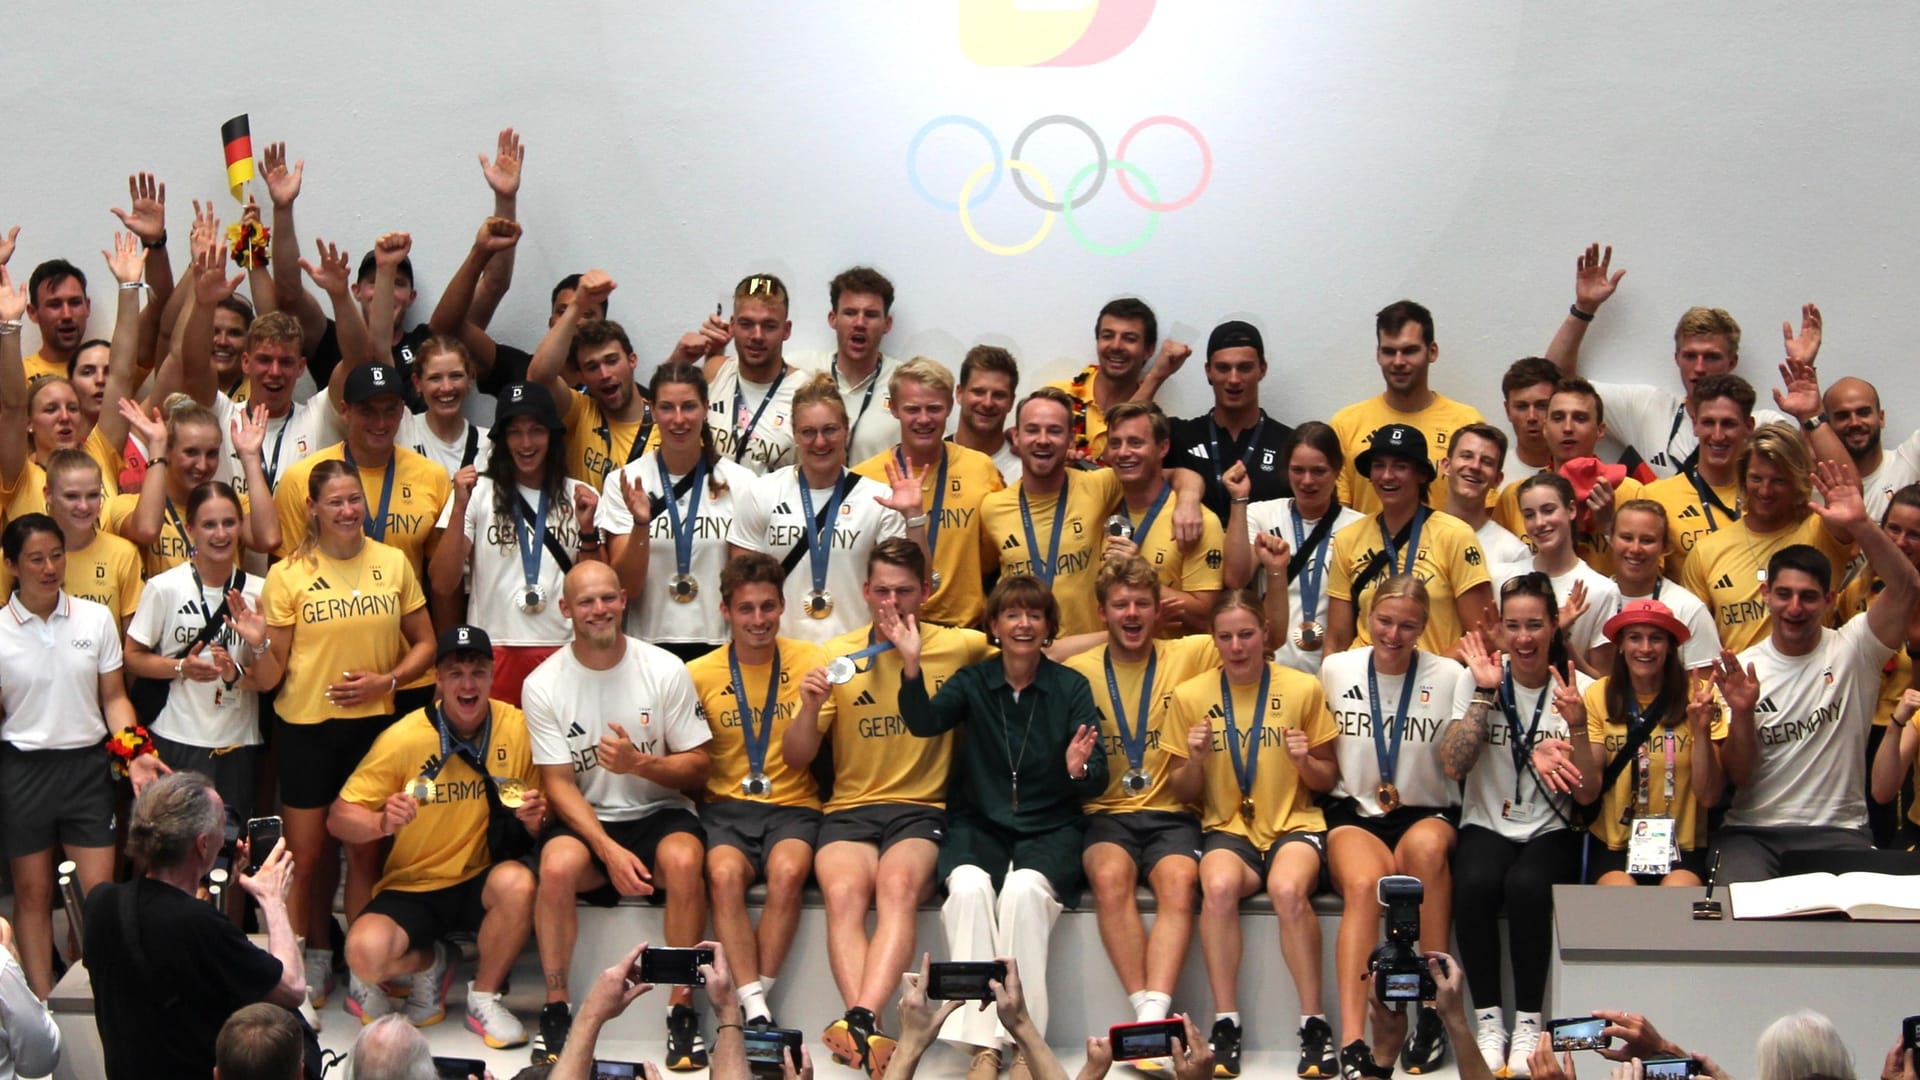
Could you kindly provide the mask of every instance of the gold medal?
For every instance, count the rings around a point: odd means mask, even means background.
[[[1401,806],[1401,798],[1396,786],[1390,782],[1383,782],[1376,788],[1376,796],[1378,804],[1383,812],[1390,812],[1397,809]]]
[[[516,778],[496,778],[495,782],[498,799],[502,806],[511,809],[518,809],[525,803],[526,791],[524,783]]]
[[[834,604],[831,596],[826,590],[814,590],[805,598],[804,609],[807,616],[816,619],[825,619],[831,614]]]
[[[1243,796],[1240,805],[1239,811],[1242,822],[1251,827],[1253,823],[1255,814],[1255,803],[1251,796]]]
[[[436,790],[436,784],[434,779],[424,776],[419,776],[409,783],[405,792],[418,802],[423,803],[431,802],[434,798]]]

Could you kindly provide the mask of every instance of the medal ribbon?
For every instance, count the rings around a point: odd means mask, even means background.
[[[438,733],[440,745],[440,754],[433,768],[420,774],[430,780],[435,780],[456,752],[463,752],[470,766],[481,772],[483,779],[487,776],[482,767],[491,738],[492,706],[489,702],[486,722],[480,732],[480,739],[476,742],[463,741],[454,737],[442,711],[442,702],[436,701],[427,706],[428,718]]]
[[[859,666],[861,661],[871,659],[879,654],[894,648],[893,641],[876,641],[874,632],[870,630],[869,635],[869,642],[867,646],[853,653],[847,654],[844,658],[848,660],[854,664],[856,673],[864,673],[872,668],[871,662],[864,668]]]
[[[1300,567],[1296,579],[1299,585],[1299,617],[1303,623],[1318,621],[1321,590],[1326,568],[1326,556],[1332,537],[1332,529],[1315,529],[1320,535],[1319,543],[1310,554],[1305,550],[1308,538],[1303,518],[1294,502],[1290,501],[1289,508],[1294,544],[1294,559],[1299,561]],[[1339,505],[1330,504],[1324,516],[1331,519],[1339,515]]]
[[[391,498],[395,484],[397,450],[392,450],[385,467],[378,508],[374,515],[363,517],[363,531],[368,538],[383,542],[387,531],[387,524]],[[342,442],[343,457],[347,464],[358,472],[360,468],[355,461],[349,443]]]
[[[770,742],[771,728],[776,711],[781,669],[779,652],[776,645],[771,660],[765,706],[757,718],[750,706],[736,649],[729,644],[727,651],[732,688],[740,714],[742,731],[749,768],[749,776],[765,776],[765,761]]]
[[[1118,684],[1110,648],[1103,657],[1106,680],[1115,722],[1131,769],[1138,770],[1142,767],[1147,737],[1154,679],[1157,667],[1157,650],[1150,650],[1142,685],[1137,714],[1137,728],[1130,728]],[[1229,716],[1232,707],[1228,704]]]
[[[1395,574],[1411,574],[1417,561],[1423,527],[1432,510],[1424,505],[1416,507],[1408,525],[1403,527],[1398,537],[1391,536],[1387,530],[1384,513],[1376,519],[1391,572]],[[1399,555],[1402,550],[1408,552],[1405,566],[1401,567]]]
[[[851,474],[842,469],[822,518],[816,520],[810,486],[804,474],[796,466],[795,474],[804,516],[803,535],[807,545],[813,589],[816,594],[824,593],[832,547],[832,534],[834,519],[849,487],[848,478]]]
[[[1132,538],[1136,546],[1144,543],[1147,535],[1173,492],[1171,484],[1164,482],[1162,489],[1137,523],[1132,522],[1131,515],[1122,503],[1121,510],[1128,518],[1133,531]]]
[[[689,488],[687,513],[682,519],[673,495],[673,485],[664,458],[656,456],[669,526],[675,549],[676,574],[682,576],[689,575],[693,547],[701,499],[708,466],[704,455],[695,466]]]
[[[1405,719],[1410,708],[1420,655],[1416,652],[1411,656],[1408,669],[1404,676],[1390,741],[1382,729],[1386,726],[1381,710],[1381,700],[1374,658],[1370,652],[1367,664],[1367,673],[1373,740],[1382,783],[1393,783],[1397,772],[1397,764],[1406,727]]]
[[[543,487],[540,493],[533,528],[529,531],[525,520],[528,507],[523,496],[517,491],[512,513],[516,546],[519,552],[526,588],[530,590],[537,588],[540,572],[542,538],[546,533],[549,508],[549,492]]]
[[[1224,472],[1227,466],[1223,465],[1223,456],[1220,449],[1220,442],[1224,433],[1210,412],[1208,416],[1208,453],[1216,484],[1224,486]],[[1259,419],[1250,431],[1247,447],[1239,456],[1240,463],[1251,472],[1251,461],[1260,444],[1266,418],[1263,412]],[[1227,437],[1228,445],[1233,443],[1232,437]]]
[[[1251,790],[1257,774],[1257,764],[1264,728],[1264,717],[1271,683],[1272,665],[1263,665],[1253,721],[1249,729],[1249,741],[1243,764],[1236,723],[1232,689],[1225,671],[1221,672],[1221,691],[1230,758],[1243,800],[1251,797]]]
[[[1070,477],[1063,474],[1061,489],[1057,497],[1049,547],[1043,559],[1039,548],[1024,484],[1019,489],[1018,503],[1033,575],[1051,590],[1057,567],[1056,562],[1065,521]]]

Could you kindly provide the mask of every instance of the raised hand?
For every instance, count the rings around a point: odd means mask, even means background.
[[[892,643],[902,659],[903,666],[917,667],[922,647],[922,640],[916,616],[912,615],[903,616],[889,603],[873,609],[873,624],[878,636]]]
[[[1719,706],[1714,700],[1712,679],[1708,677],[1694,678],[1686,709],[1686,719],[1696,738],[1704,738],[1710,730],[1712,723],[1719,715]]]
[[[135,234],[116,232],[113,238],[113,248],[111,252],[105,251],[101,252],[116,280],[122,284],[136,283],[142,280],[145,256],[139,239]]]
[[[290,207],[300,194],[303,178],[304,160],[296,161],[289,169],[285,142],[273,142],[266,146],[260,165],[260,173],[264,177],[272,203],[278,210]]]
[[[922,512],[922,486],[928,470],[924,466],[916,470],[909,465],[906,469],[898,469],[890,459],[884,466],[889,492],[885,497],[876,498],[875,502],[906,517],[916,516]]]
[[[1553,679],[1553,706],[1555,711],[1568,725],[1569,731],[1577,735],[1586,728],[1588,716],[1583,696],[1574,677],[1573,665],[1569,662],[1565,673],[1549,668]]]
[[[578,528],[583,535],[591,533],[595,530],[599,493],[585,483],[575,486],[573,501],[573,510]]]
[[[13,226],[3,234],[0,234],[0,266],[5,266],[10,260],[16,248],[17,237],[20,230],[20,226]]]
[[[1772,391],[1775,402],[1783,412],[1803,421],[1818,415],[1823,409],[1821,390],[1816,372],[1811,364],[1787,362],[1777,366],[1783,386]]]
[[[512,198],[516,196],[521,183],[521,172],[524,156],[522,142],[515,130],[510,127],[501,130],[498,136],[496,154],[493,161],[489,162],[484,152],[479,155],[479,161],[486,181],[495,194],[502,198]]]
[[[317,265],[303,258],[299,260],[299,265],[308,275],[317,287],[330,296],[347,292],[350,284],[349,269],[349,254],[335,245],[316,238],[315,245],[318,261]]]
[[[1502,657],[1498,650],[1489,650],[1481,633],[1477,630],[1464,633],[1459,645],[1459,656],[1473,677],[1477,687],[1491,691],[1500,685],[1503,675]]]
[[[1560,605],[1558,622],[1560,626],[1570,627],[1589,610],[1588,593],[1584,580],[1577,580],[1570,589],[1566,601]],[[1596,490],[1605,482],[1596,482]]]
[[[1250,498],[1252,486],[1250,476],[1243,461],[1236,460],[1221,474],[1221,483],[1231,499],[1237,500]]]
[[[488,217],[481,226],[474,241],[474,248],[490,255],[511,249],[516,246],[524,231],[518,222],[502,217]]]
[[[1756,671],[1751,663],[1743,668],[1733,652],[1723,649],[1712,669],[1712,681],[1730,710],[1751,715],[1759,700],[1759,686]]]
[[[1192,354],[1191,345],[1172,339],[1168,339],[1162,343],[1160,351],[1160,369],[1165,377],[1170,377],[1179,371]]]
[[[265,645],[269,633],[262,610],[254,604],[239,590],[235,589],[228,592],[227,601],[229,612],[226,622],[229,629],[252,648],[258,650]]]
[[[233,448],[243,460],[258,457],[264,445],[268,414],[265,405],[255,401],[231,422],[230,438]]]
[[[1200,722],[1190,725],[1186,734],[1186,743],[1189,758],[1202,758],[1211,751],[1213,733],[1210,722],[1203,718]]]
[[[649,538],[651,521],[653,514],[651,496],[640,482],[623,469],[617,474],[620,493],[634,526],[629,534],[630,540],[645,544]]]
[[[165,211],[166,191],[164,183],[158,183],[152,174],[142,172],[129,176],[130,210],[114,208],[110,211],[120,220],[124,228],[136,235],[145,244],[152,245],[164,241],[166,234]]]
[[[1813,483],[1823,502],[1809,504],[1810,508],[1821,517],[1826,525],[1842,535],[1854,536],[1856,530],[1868,525],[1869,521],[1858,474],[1849,462],[1825,459],[1816,462],[1812,475]]]
[[[224,246],[216,242],[196,251],[193,260],[195,296],[198,303],[209,309],[233,295],[244,279],[244,274],[237,274],[230,278],[226,275],[228,254]]]
[[[151,456],[164,456],[167,448],[167,425],[157,407],[149,411],[133,398],[123,397],[116,403],[121,416],[127,420],[130,429],[140,440]]]
[[[1612,254],[1611,245],[1602,249],[1598,242],[1589,246],[1576,262],[1576,293],[1575,306],[1587,314],[1594,314],[1613,295],[1626,272],[1624,269],[1609,273]]]
[[[479,475],[477,467],[473,465],[467,465],[456,471],[452,477],[454,505],[463,510],[468,505]]]
[[[1069,776],[1078,778],[1086,767],[1089,760],[1096,748],[1098,733],[1093,725],[1081,725],[1076,731],[1067,748],[1065,758]]]
[[[190,227],[189,240],[189,257],[192,261],[209,248],[222,245],[223,237],[214,203],[210,200],[204,204],[197,199],[192,201],[193,221]]]
[[[242,214],[240,221],[243,226],[251,224],[256,225],[261,224],[263,217],[261,209],[255,197],[249,192],[247,200],[243,207]]]
[[[410,252],[411,246],[410,234],[403,232],[388,232],[380,236],[376,241],[374,252],[376,266],[397,268]]]
[[[1270,587],[1284,587],[1292,554],[1290,544],[1282,537],[1263,531],[1254,537],[1254,550],[1262,568],[1266,572]]]
[[[10,274],[3,262],[0,262],[0,321],[14,322],[22,319],[27,307],[27,296],[24,290],[16,287]]]
[[[610,295],[617,288],[617,284],[604,270],[592,269],[583,274],[576,287],[571,307],[579,311],[597,305],[603,310]]]
[[[827,678],[826,668],[814,668],[803,676],[799,687],[802,707],[817,710],[825,701],[831,692],[831,684]]]
[[[1789,364],[1811,368],[1815,365],[1823,337],[1823,318],[1816,304],[1808,303],[1802,306],[1802,321],[1799,335],[1795,336],[1791,322],[1783,321],[1782,328],[1786,356]]]

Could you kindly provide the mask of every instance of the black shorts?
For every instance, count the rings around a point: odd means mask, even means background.
[[[280,720],[277,742],[280,768],[281,803],[288,809],[328,809],[380,734],[396,720],[393,714],[361,718],[335,718],[312,724],[297,724]]]
[[[691,661],[707,654],[718,648],[717,644],[698,642],[656,642],[659,647],[684,661]]]
[[[1205,834],[1203,845],[1204,854],[1222,850],[1232,852],[1259,878],[1262,890],[1266,888],[1277,854],[1285,845],[1296,843],[1308,845],[1316,851],[1319,857],[1319,869],[1314,892],[1325,891],[1331,888],[1327,867],[1325,832],[1297,831],[1281,835],[1264,853],[1259,851],[1251,841],[1236,834],[1218,831]]]
[[[7,858],[20,858],[60,846],[86,848],[113,848],[115,785],[104,745],[54,750],[20,750],[8,745],[0,750],[0,833]]]
[[[923,839],[938,845],[944,843],[946,815],[944,809],[904,803],[875,803],[823,814],[817,837],[817,848],[840,842],[862,843],[876,846],[882,856],[895,844],[907,839]]]
[[[435,890],[407,891],[389,888],[377,893],[367,904],[361,914],[381,914],[396,923],[406,935],[410,949],[424,949],[451,933],[460,932],[477,934],[485,914],[483,895],[486,882],[493,868],[489,867],[467,880],[455,885]]]
[[[765,878],[767,853],[784,840],[796,839],[805,842],[811,850],[815,845],[821,819],[820,811],[812,808],[772,805],[744,800],[717,800],[701,804],[699,816],[710,849],[724,846],[739,850],[748,860],[758,877]]]
[[[691,811],[678,807],[669,807],[630,821],[603,822],[602,827],[613,842],[631,852],[651,869],[660,843],[668,836],[678,833],[692,834],[705,846],[706,835],[700,821]],[[546,831],[542,841],[543,845],[563,836],[573,838],[587,848],[592,866],[604,876],[608,869],[584,838],[557,819]],[[622,897],[610,882],[580,894],[580,898],[597,907],[614,907]],[[662,904],[666,899],[664,883],[655,878],[653,892],[645,899],[654,904]]]
[[[151,736],[163,763],[175,771],[193,771],[209,777],[225,805],[228,843],[237,840],[247,820],[252,817],[263,747],[249,745],[211,749],[173,741],[156,734]]]
[[[1198,860],[1201,850],[1200,830],[1197,820],[1189,814],[1161,811],[1136,811],[1116,814],[1101,813],[1088,815],[1083,851],[1101,843],[1113,844],[1124,850],[1143,873],[1150,874],[1161,858],[1176,856]]]
[[[1624,848],[1617,851],[1609,849],[1596,839],[1588,840],[1587,883],[1596,882],[1601,875],[1611,872],[1626,872],[1629,850]],[[1683,850],[1672,869],[1689,871],[1704,880],[1706,876],[1706,848],[1689,851]],[[1632,875],[1638,885],[1660,885],[1663,875]]]
[[[1438,818],[1457,828],[1459,813],[1458,807],[1429,807],[1401,806],[1379,817],[1367,816],[1360,813],[1357,801],[1350,797],[1330,800],[1323,809],[1329,837],[1339,828],[1348,826],[1360,828],[1381,839],[1390,851],[1396,849],[1399,842],[1413,825],[1431,818]]]

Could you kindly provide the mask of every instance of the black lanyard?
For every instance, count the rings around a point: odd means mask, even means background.
[[[1740,521],[1740,510],[1736,507],[1728,507],[1720,499],[1712,487],[1705,482],[1696,466],[1690,466],[1683,471],[1694,487],[1703,512],[1707,520],[1709,532],[1717,531],[1718,526],[1713,512],[1716,507],[1726,515],[1730,522]]]
[[[1509,725],[1509,749],[1515,769],[1514,803],[1522,802],[1521,782],[1527,771],[1526,766],[1532,745],[1540,726],[1545,706],[1551,694],[1549,686],[1541,688],[1534,707],[1530,723],[1523,732],[1518,713],[1516,691],[1511,666],[1503,674],[1499,703]]]
[[[871,404],[879,383],[879,378],[882,361],[876,357],[874,372],[870,375],[867,389],[862,399],[859,409],[855,412],[849,425],[849,443]],[[836,354],[831,364],[836,382],[841,378]]]
[[[736,444],[732,456],[736,462],[740,461],[762,416],[777,394],[780,386],[787,374],[784,366],[767,389],[766,394],[743,429],[739,424],[739,413],[744,410],[743,377],[736,368],[735,375],[737,381],[734,390],[733,413],[728,423],[734,432]]]
[[[1224,476],[1227,466],[1223,464],[1224,456],[1221,452],[1220,443],[1223,432],[1210,412],[1207,419],[1208,429],[1208,454],[1213,473],[1215,484],[1224,488]],[[1264,412],[1250,431],[1246,448],[1238,456],[1239,462],[1251,472],[1251,461],[1260,444],[1260,437],[1263,432],[1266,419]],[[1230,435],[1227,439],[1229,447],[1233,446],[1235,441]]]

